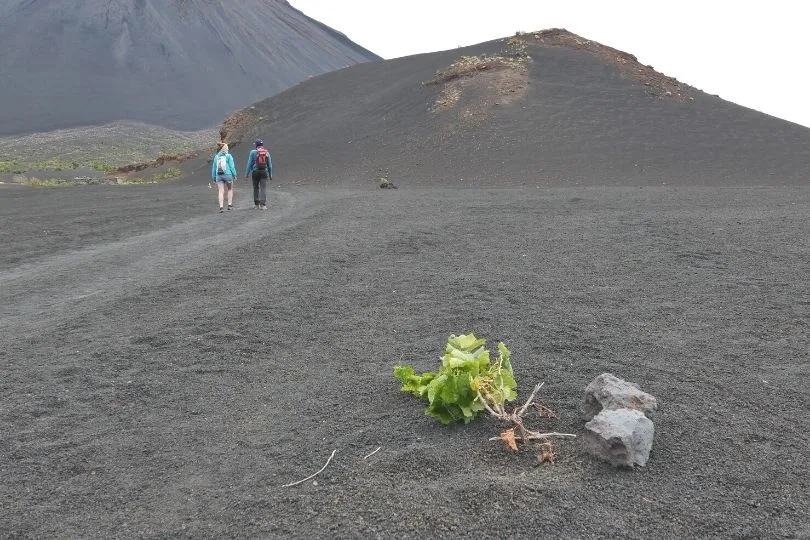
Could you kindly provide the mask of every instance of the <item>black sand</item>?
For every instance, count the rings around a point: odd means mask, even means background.
[[[454,107],[431,113],[443,87],[420,85],[458,57],[458,51],[357,67],[309,81],[264,103],[230,123],[238,168],[256,134],[271,141],[276,170],[268,213],[255,212],[240,181],[235,212],[218,215],[204,159],[182,163],[187,178],[171,185],[37,190],[0,186],[0,434],[0,530],[8,537],[227,537],[802,538],[810,535],[808,348],[810,240],[809,131],[686,88],[695,101],[667,100],[660,79],[652,89],[586,51],[538,45],[521,95],[505,105],[479,107],[516,80],[485,76],[471,81]],[[542,400],[562,417],[535,426],[581,434],[583,388],[604,370],[638,383],[660,399],[653,453],[646,469],[619,472],[588,457],[576,441],[559,443],[557,463],[537,467],[531,450],[514,453],[487,439],[502,427],[487,419],[449,429],[422,414],[423,404],[399,390],[391,369],[403,361],[425,370],[435,367],[447,335],[470,330],[511,347],[521,397],[543,380]],[[315,482],[284,488],[320,469],[334,449],[337,455]],[[399,190],[379,190],[379,175],[388,174]],[[499,51],[502,42],[460,52]],[[462,126],[467,110],[487,114]],[[250,123],[269,113],[270,124]]]
[[[498,68],[446,84],[424,85],[462,56],[509,55],[516,49],[505,39],[461,49],[356,66],[310,80],[243,111],[246,126],[233,129],[228,138],[233,143],[261,136],[283,163],[286,178],[327,185],[372,185],[386,172],[395,184],[468,186],[679,185],[715,186],[770,185],[810,185],[810,129],[753,111],[672,80],[634,61],[629,55],[593,43],[592,51],[552,45],[562,39],[542,41],[530,33],[520,39],[531,59],[524,74]],[[456,102],[436,107],[454,89],[460,94]]]
[[[6,537],[440,536],[581,537],[802,537],[808,535],[808,364],[810,193],[806,188],[644,188],[320,190],[274,185],[269,214],[251,211],[242,189],[234,213],[215,215],[213,194],[201,185],[55,190],[3,189],[0,203],[5,222],[0,276],[2,392],[0,466],[3,482],[0,528]],[[581,433],[581,390],[595,375],[608,370],[638,383],[661,400],[653,456],[643,471],[617,471],[590,459],[576,442],[560,443],[557,463],[536,468],[531,451],[512,453],[486,440],[500,429],[488,419],[449,429],[422,415],[422,404],[399,391],[390,369],[401,361],[432,369],[448,333],[471,330],[511,346],[521,395],[544,379],[543,401],[562,416],[547,428]],[[280,487],[317,471],[335,448],[337,455],[315,484]],[[23,224],[8,234],[8,220]]]

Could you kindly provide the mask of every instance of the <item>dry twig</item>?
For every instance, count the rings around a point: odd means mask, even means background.
[[[378,452],[382,447],[381,446],[379,447],[369,454],[367,455],[363,458],[364,460],[372,456]]]
[[[534,389],[530,396],[522,407],[516,411],[517,416],[522,417],[529,406],[533,404],[537,393],[541,389],[545,382],[540,382],[542,383],[537,384]]]
[[[522,437],[515,437],[515,440],[539,440],[547,439],[552,438],[576,438],[576,434],[571,434],[554,432],[542,433],[532,432],[528,432],[528,437],[525,439]],[[495,441],[502,440],[500,436],[498,437],[492,437],[488,439],[491,441]]]
[[[553,437],[566,438],[576,438],[575,434],[559,433],[555,432],[543,433],[528,430],[523,423],[523,417],[529,408],[535,408],[540,412],[541,417],[556,418],[555,414],[549,409],[535,402],[537,394],[544,384],[544,382],[537,384],[525,403],[511,412],[506,412],[503,407],[495,403],[488,403],[479,390],[478,399],[487,411],[494,417],[499,420],[512,423],[514,427],[498,436],[488,440],[502,440],[511,448],[516,449],[513,445],[515,441],[546,440]],[[519,431],[520,436],[513,435],[515,427]]]
[[[291,483],[281,486],[285,488],[290,487],[300,484],[309,480],[313,478],[322,472],[329,465],[336,452],[335,448],[325,464],[320,470],[313,474],[301,480]]]

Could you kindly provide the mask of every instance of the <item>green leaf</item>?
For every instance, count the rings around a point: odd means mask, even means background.
[[[472,419],[475,415],[475,412],[471,406],[468,406],[460,405],[460,408],[465,418],[465,420],[468,418]]]
[[[436,396],[442,388],[446,382],[448,377],[447,374],[441,374],[431,381],[427,386],[427,391],[428,401],[432,403],[435,400]]]
[[[441,423],[446,425],[451,423],[454,419],[452,415],[445,409],[441,407],[430,406],[426,409],[425,414],[430,415],[439,420]]]
[[[401,381],[405,383],[410,379],[416,375],[412,366],[394,366],[394,376]]]
[[[440,390],[440,394],[442,401],[452,404],[458,402],[459,398],[458,383],[457,385],[458,376],[448,375],[446,380]]]
[[[434,379],[436,374],[432,372],[427,372],[421,375],[417,375],[411,366],[395,366],[393,375],[403,383],[401,390],[414,394],[420,397],[424,397],[428,384]]]
[[[464,334],[457,336],[451,335],[448,341],[448,345],[467,352],[471,352],[487,344],[485,339],[479,339],[472,333],[465,335]]]
[[[411,366],[396,366],[394,369],[394,374],[395,378],[399,379],[403,384],[401,388],[403,391],[410,392],[418,392],[418,387],[419,379]]]

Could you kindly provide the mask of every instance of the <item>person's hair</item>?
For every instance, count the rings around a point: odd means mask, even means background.
[[[227,153],[229,150],[228,144],[224,142],[219,142],[218,145],[218,151],[223,151]]]

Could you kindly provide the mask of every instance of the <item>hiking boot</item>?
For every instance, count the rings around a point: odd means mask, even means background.
[[[268,210],[268,209],[267,205],[261,205],[260,208],[262,210]]]

